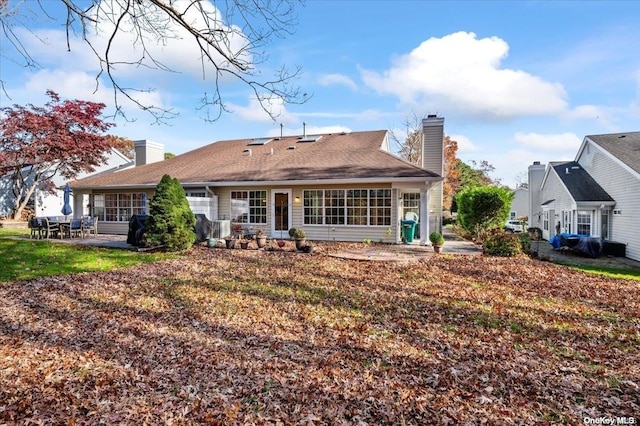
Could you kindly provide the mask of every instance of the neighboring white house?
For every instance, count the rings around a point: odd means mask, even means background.
[[[535,191],[538,203],[530,205],[533,213],[530,217],[531,226],[539,226],[543,231],[543,238],[548,239],[558,231],[600,237],[604,240],[626,244],[626,257],[640,261],[640,228],[638,224],[637,216],[640,211],[640,132],[622,133],[586,136],[575,157],[575,161],[555,162],[549,163],[541,176],[540,167],[529,167],[530,191]],[[531,184],[539,180],[539,185]]]
[[[529,212],[529,192],[527,188],[520,187],[514,190],[513,189],[514,197],[511,206],[509,216],[509,220],[514,220],[518,218],[528,216]]]
[[[181,181],[193,210],[205,213],[209,219],[237,223],[250,230],[262,230],[274,238],[288,238],[288,228],[304,228],[309,240],[360,241],[364,240],[397,242],[401,240],[401,219],[419,216],[420,244],[427,244],[430,230],[439,230],[442,222],[442,192],[444,119],[432,115],[423,120],[423,155],[422,168],[391,154],[387,130],[295,136],[218,141],[159,163],[145,165],[121,172],[79,180],[71,183],[74,193],[89,197],[93,215],[99,217],[99,233],[127,234],[130,217],[146,213],[143,200],[151,199],[162,176],[166,174]],[[203,200],[196,207],[194,203],[196,198]]]
[[[142,139],[141,141],[135,141],[135,160],[131,160],[119,151],[111,148],[104,163],[96,167],[93,172],[79,174],[77,179],[104,175],[132,168],[137,165],[142,165],[149,162],[162,161],[164,157],[164,145]],[[61,216],[63,204],[63,188],[68,181],[56,174],[52,179],[54,185],[57,189],[55,195],[37,188],[34,192],[30,205],[34,210],[35,215],[39,217],[46,216]],[[11,191],[11,176],[7,175],[0,178],[0,213],[6,214],[12,210],[15,199]],[[72,193],[71,202],[74,218],[90,214],[90,201],[87,195],[78,196]]]

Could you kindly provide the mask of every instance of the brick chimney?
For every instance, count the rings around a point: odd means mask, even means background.
[[[135,167],[156,162],[163,161],[164,159],[164,145],[162,144],[147,140],[140,140],[134,141],[135,153]]]

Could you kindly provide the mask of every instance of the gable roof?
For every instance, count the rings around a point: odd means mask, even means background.
[[[590,201],[603,202],[613,202],[614,200],[591,176],[588,172],[581,167],[579,163],[573,161],[569,162],[553,162],[549,163],[569,192],[575,202],[586,202]]]
[[[256,144],[257,139],[246,139],[219,141],[163,161],[149,164],[111,174],[83,179],[72,183],[73,188],[156,186],[165,173],[177,179],[184,185],[193,184],[215,185],[260,182],[343,180],[382,180],[407,179],[439,181],[443,179],[439,175],[411,164],[381,149],[388,139],[386,130],[333,134],[324,134],[314,142],[303,142],[299,136],[287,136]]]
[[[637,173],[640,173],[640,132],[629,132],[625,133],[618,133],[598,135],[589,135],[585,137],[608,152]]]

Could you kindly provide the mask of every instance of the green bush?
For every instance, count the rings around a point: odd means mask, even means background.
[[[438,246],[444,245],[445,240],[444,239],[444,238],[440,232],[434,231],[429,235],[429,239],[432,244],[435,245],[440,245]]]
[[[167,251],[179,251],[184,250],[192,246],[196,239],[196,235],[194,231],[195,223],[195,217],[188,204],[184,190],[178,180],[165,174],[157,186],[155,194],[149,203],[150,216],[145,225],[146,230],[143,239],[143,245],[148,246],[164,246]]]
[[[306,238],[306,234],[304,230],[300,228],[290,228],[288,232],[290,237],[296,239],[304,239]]]
[[[495,256],[508,257],[516,256],[522,254],[523,250],[521,235],[518,235],[501,231],[495,231],[486,236],[483,246],[483,252],[486,254]]]
[[[508,188],[493,186],[480,186],[466,189],[457,194],[456,198],[458,209],[458,213],[457,220],[461,227],[474,237],[482,236],[492,229],[497,228],[502,228],[509,215],[510,206],[514,196],[513,192]]]

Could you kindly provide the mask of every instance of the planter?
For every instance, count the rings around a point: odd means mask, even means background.
[[[265,236],[261,236],[263,237],[256,237],[256,241],[258,248],[264,248],[266,245],[267,237]]]
[[[441,253],[442,249],[442,246],[440,245],[434,245],[433,248],[434,248],[434,252],[437,253]]]
[[[209,248],[213,248],[217,246],[218,240],[218,238],[209,238],[207,241],[207,245]]]
[[[249,243],[245,241],[241,241],[240,244],[241,248],[243,249],[247,249]]]
[[[314,246],[310,245],[306,245],[302,247],[302,251],[305,253],[313,253],[314,249]]]
[[[226,244],[226,246],[228,249],[232,249],[236,247],[235,246],[237,240],[235,239],[227,239],[225,240]]]
[[[278,240],[277,243],[278,247],[283,248],[285,244],[285,241],[283,240]]]
[[[302,249],[306,244],[306,239],[297,238],[295,241],[296,249],[298,250],[302,250]]]

